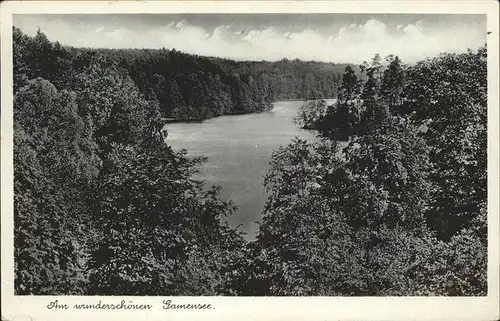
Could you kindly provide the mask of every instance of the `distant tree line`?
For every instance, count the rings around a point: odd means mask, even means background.
[[[282,60],[274,63],[262,62],[239,62],[218,58],[209,58],[186,54],[173,49],[97,49],[65,47],[57,42],[42,41],[46,36],[39,31],[35,37],[27,37],[17,28],[18,40],[16,62],[21,71],[14,80],[16,90],[28,80],[43,76],[56,85],[66,84],[71,74],[82,70],[95,61],[124,70],[132,80],[146,99],[158,101],[161,115],[168,118],[200,120],[227,114],[238,114],[270,110],[272,101],[278,99],[310,99],[335,97],[344,65],[325,63]]]
[[[302,126],[316,130],[323,138],[314,144],[297,139],[274,152],[265,183],[269,195],[256,241],[246,242],[240,233],[228,226],[225,219],[235,211],[232,202],[219,199],[219,187],[208,188],[193,176],[204,159],[187,157],[185,151],[174,151],[164,142],[162,117],[209,117],[218,107],[230,102],[232,107],[221,113],[243,112],[233,105],[241,99],[248,100],[245,112],[260,111],[266,99],[296,97],[307,81],[296,87],[266,85],[276,91],[261,91],[270,68],[282,68],[283,80],[310,68],[329,68],[327,64],[297,62],[232,62],[220,59],[197,57],[166,50],[96,50],[65,47],[49,41],[42,32],[30,37],[13,28],[14,98],[14,223],[15,291],[17,295],[360,295],[485,295],[487,258],[486,48],[461,54],[447,54],[406,66],[395,56],[382,63],[380,57],[360,67],[344,66],[340,84],[322,95],[338,92],[338,101],[331,106],[320,100],[305,105],[297,117]],[[215,100],[209,109],[198,108],[209,98]],[[338,77],[314,72],[314,79]],[[166,72],[156,67],[164,63]]]
[[[259,78],[262,83],[267,87],[272,96],[275,100],[298,99],[302,99],[307,100],[325,98],[336,98],[341,83],[342,77],[346,64],[339,64],[310,61],[306,62],[297,59],[293,60],[283,59],[279,61],[273,62],[262,61],[258,62],[254,61],[235,61],[217,58],[211,58],[212,61],[220,66],[223,70],[252,75]],[[353,65],[352,68],[359,72],[357,66]]]

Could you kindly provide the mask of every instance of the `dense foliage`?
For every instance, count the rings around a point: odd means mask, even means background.
[[[192,178],[201,159],[188,160],[184,152],[173,151],[163,143],[161,115],[158,101],[145,97],[125,70],[102,56],[65,48],[51,42],[40,32],[31,39],[14,28],[14,193],[16,294],[96,294],[205,295],[225,293],[229,279],[227,268],[241,256],[243,238],[226,224],[224,219],[234,211],[232,203],[220,201],[217,188],[206,191],[200,182]]]
[[[337,96],[338,87],[340,86],[342,74],[346,65],[342,64],[326,63],[310,61],[306,62],[297,59],[293,60],[284,59],[276,62],[270,62],[264,61],[256,62],[252,61],[238,62],[224,59],[212,58],[212,61],[228,72],[234,72],[241,74],[256,75],[268,87],[274,100],[298,99],[296,98],[306,99],[333,98]],[[357,68],[353,66],[350,68]]]
[[[13,33],[14,85],[14,152],[15,294],[178,295],[485,295],[487,263],[486,48],[461,54],[447,54],[407,66],[397,57],[389,56],[384,63],[378,55],[360,67],[297,61],[259,62],[239,62],[188,55],[172,50],[105,50],[69,48],[50,42],[42,32],[30,38],[14,27]],[[310,101],[300,111],[296,120],[305,128],[317,130],[322,138],[314,144],[297,139],[275,151],[264,183],[269,195],[256,241],[248,242],[225,222],[235,209],[231,202],[219,199],[219,187],[208,188],[193,176],[203,159],[188,158],[185,151],[176,151],[165,145],[162,118],[206,118],[225,114],[265,111],[274,99],[337,97],[337,103],[329,105],[323,100]]]
[[[384,65],[377,54],[370,64],[360,65],[361,73],[357,75],[350,66],[346,67],[337,103],[329,105],[322,101],[308,102],[299,112],[298,121],[303,127],[318,130],[323,138],[318,144],[297,140],[275,152],[265,184],[270,192],[258,238],[253,246],[260,257],[265,257],[264,264],[256,259],[255,270],[248,278],[267,280],[262,294],[285,295],[485,295],[487,288],[487,231],[486,227],[487,179],[487,98],[486,47],[462,54],[446,54],[405,67],[399,58],[390,56]]]

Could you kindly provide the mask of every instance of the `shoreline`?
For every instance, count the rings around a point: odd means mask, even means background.
[[[221,117],[228,116],[238,116],[250,114],[258,114],[271,111],[274,107],[273,105],[270,109],[266,110],[249,112],[233,113],[224,114],[208,118],[198,119],[179,119],[168,117],[162,117],[161,119],[164,125],[168,124],[177,123],[201,123],[204,121]],[[296,99],[281,99],[273,101],[272,104],[283,102],[290,102],[301,101],[305,102],[317,100],[324,100],[326,101],[331,100],[335,100],[338,98],[328,98],[308,99],[310,100],[298,98]]]

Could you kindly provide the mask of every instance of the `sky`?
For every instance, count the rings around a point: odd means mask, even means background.
[[[88,14],[84,15],[70,14],[60,15],[50,14],[26,15],[13,16],[13,24],[32,36],[38,28],[48,36],[50,40],[77,47],[122,48],[167,48],[200,55],[221,57],[239,60],[263,60],[276,61],[284,58],[342,63],[359,63],[370,60],[376,52],[384,57],[390,54],[399,55],[405,62],[410,63],[445,52],[464,52],[469,48],[475,50],[486,43],[486,15],[456,14]]]

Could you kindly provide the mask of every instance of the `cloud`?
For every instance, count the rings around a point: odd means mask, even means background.
[[[398,55],[408,62],[413,62],[431,56],[435,56],[442,52],[465,52],[468,48],[476,49],[486,42],[484,31],[459,25],[447,28],[438,29],[429,27],[422,21],[406,25],[400,24],[391,29],[381,21],[372,19],[361,25],[342,26],[337,34],[328,38],[328,46],[332,50],[336,50],[336,58],[341,61],[358,61],[367,60],[376,53],[385,56],[392,54]]]
[[[104,33],[109,39],[115,42],[115,41],[121,43],[126,42],[129,37],[133,36],[129,30],[124,28],[117,28],[116,30],[110,31]],[[100,32],[99,30],[98,33]]]
[[[360,23],[349,23],[329,29],[334,31],[327,32],[323,29],[306,27],[302,30],[294,30],[276,26],[260,27],[236,26],[224,24],[211,28],[194,25],[185,20],[175,21],[167,21],[163,24],[151,27],[131,26],[125,24],[108,26],[82,26],[55,19],[45,21],[35,18],[23,17],[14,23],[29,34],[33,34],[38,26],[45,32],[50,39],[68,45],[91,47],[133,48],[172,48],[193,54],[224,57],[240,60],[279,60],[285,58],[294,59],[360,63],[371,58],[377,52],[383,57],[390,54],[399,55],[403,60],[410,63],[429,56],[434,56],[442,52],[465,52],[468,48],[475,49],[483,45],[486,41],[485,31],[475,25],[470,25],[457,23],[437,26],[422,20],[413,23],[390,25],[378,19],[369,19]]]
[[[228,25],[223,25],[216,27],[213,31],[211,38],[212,42],[218,42],[223,41],[225,42],[237,40],[239,36],[238,32],[232,30],[232,26]]]

